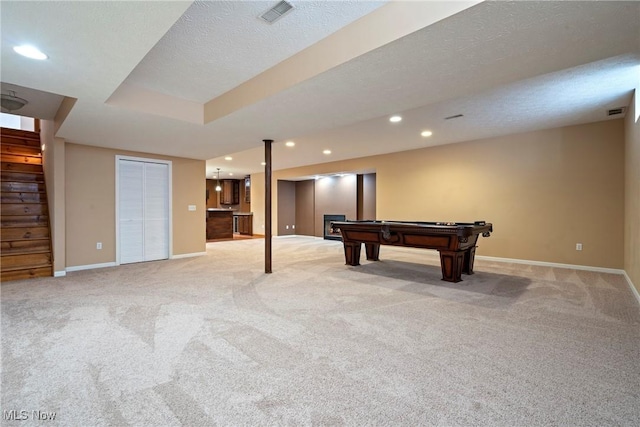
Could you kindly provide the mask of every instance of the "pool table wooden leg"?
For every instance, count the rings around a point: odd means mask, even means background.
[[[347,242],[343,242],[345,256],[346,264],[354,266],[360,265],[359,261],[360,257],[361,247],[361,243]]]
[[[476,246],[473,246],[465,251],[464,254],[464,260],[462,272],[469,275],[474,274],[473,269],[475,256]]]
[[[379,259],[380,244],[373,244],[365,243],[365,247],[366,255],[367,260],[376,261],[380,260]]]
[[[451,282],[458,282],[462,280],[461,277],[465,255],[465,251],[446,251],[440,250],[441,268],[442,270],[443,280]]]

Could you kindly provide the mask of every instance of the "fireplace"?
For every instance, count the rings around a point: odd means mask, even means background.
[[[342,240],[341,234],[339,230],[334,230],[331,226],[331,221],[343,221],[346,219],[346,215],[328,215],[324,214],[324,239],[333,240]]]

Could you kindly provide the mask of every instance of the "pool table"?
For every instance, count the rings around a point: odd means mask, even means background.
[[[367,260],[375,261],[379,260],[380,245],[389,245],[431,249],[439,250],[443,280],[451,282],[460,282],[462,273],[473,274],[473,268],[476,245],[479,235],[489,237],[493,229],[491,224],[484,221],[477,221],[472,223],[433,222],[384,221],[349,221],[333,221],[330,226],[335,230],[340,230],[344,247],[346,265],[359,266],[361,243],[365,244]]]

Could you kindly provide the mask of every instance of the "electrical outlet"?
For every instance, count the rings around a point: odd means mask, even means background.
[[[97,250],[101,250],[102,248],[102,242],[97,242],[96,244],[96,248]]]
[[[576,243],[576,250],[578,251],[582,251],[583,247],[582,248],[582,243]]]

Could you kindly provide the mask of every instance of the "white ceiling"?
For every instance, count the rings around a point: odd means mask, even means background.
[[[278,169],[607,119],[606,110],[627,105],[640,78],[640,2],[548,1],[522,2],[438,2],[290,1],[296,8],[271,26],[255,18],[278,1],[147,2],[0,2],[2,40],[1,75],[3,94],[6,84],[26,88],[16,95],[30,99],[29,107],[37,105],[35,90],[78,99],[57,135],[70,142],[207,160],[208,177],[218,167],[237,176],[262,171],[263,138],[274,139],[273,164]],[[35,44],[50,56],[42,63],[16,56],[12,46],[27,42]],[[210,121],[204,119],[207,103],[237,101],[226,113]],[[280,89],[276,91],[239,96],[248,83],[260,88],[263,81]],[[404,118],[400,124],[389,124],[388,116],[399,112]],[[293,66],[304,52],[308,53],[300,71]],[[24,109],[24,115],[46,118],[45,113]],[[418,135],[424,128],[435,133],[426,140]],[[337,59],[329,67],[321,60],[335,55]],[[295,148],[283,147],[286,140],[295,140]],[[461,119],[443,120],[453,114],[464,114]],[[330,157],[321,153],[326,147],[332,150]],[[384,38],[393,26],[400,30]],[[369,47],[357,51],[356,42]]]
[[[55,94],[2,82],[0,82],[0,87],[2,94],[10,94],[10,90],[14,92],[15,96],[29,101],[26,105],[20,109],[19,114],[28,117],[37,117],[41,119],[51,120],[55,118],[57,112],[64,98],[62,95]],[[9,113],[11,112],[2,110],[3,113]]]
[[[311,1],[297,2],[295,10],[278,24],[271,24],[255,19],[277,2],[253,1],[198,1],[193,3],[185,13],[146,56],[127,78],[126,83],[173,96],[203,103],[230,90],[291,56],[384,4],[382,1],[374,2]],[[171,72],[165,70],[169,64]]]

